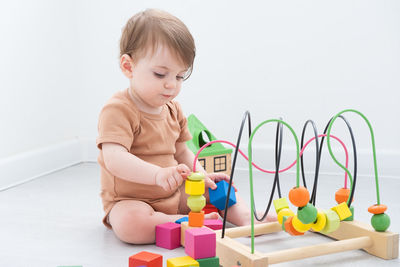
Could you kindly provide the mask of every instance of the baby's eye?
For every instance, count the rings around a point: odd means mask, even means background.
[[[164,74],[156,73],[158,72],[153,72],[156,77],[160,78],[164,78],[166,76]]]
[[[177,80],[183,80],[185,78],[182,76],[176,76]]]

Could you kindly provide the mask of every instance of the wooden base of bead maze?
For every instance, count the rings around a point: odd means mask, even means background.
[[[273,264],[301,259],[358,249],[362,249],[372,255],[385,259],[393,259],[398,258],[399,248],[399,234],[387,231],[385,232],[376,232],[370,225],[356,221],[342,221],[339,229],[332,233],[325,235],[339,241],[334,241],[316,245],[289,249],[267,253],[262,253],[255,250],[251,255],[251,248],[233,239],[234,238],[249,236],[251,235],[251,226],[238,227],[225,229],[225,238],[221,238],[221,230],[217,231],[216,252],[222,266],[232,266],[237,265],[253,267],[264,267]],[[282,231],[281,225],[277,222],[258,224],[254,226],[254,235],[260,235],[278,232]]]

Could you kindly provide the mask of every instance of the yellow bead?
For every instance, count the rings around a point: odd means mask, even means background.
[[[185,185],[185,193],[189,195],[203,195],[205,191],[205,184],[204,180],[198,181],[196,181],[186,180]]]
[[[278,212],[277,217],[279,223],[282,224],[283,222],[283,216],[293,216],[295,215],[294,212],[287,208],[283,208],[285,209],[282,209]]]
[[[297,216],[293,216],[292,223],[293,226],[296,231],[303,233],[307,231],[311,228],[311,224],[304,224],[299,220]]]
[[[278,214],[280,210],[287,208],[288,210],[289,206],[286,198],[281,198],[273,200],[273,203],[277,214]]]
[[[331,209],[337,213],[341,221],[347,218],[352,216],[352,212],[351,211],[348,207],[346,202],[343,202],[339,204],[332,208]]]
[[[317,218],[315,222],[311,224],[311,228],[315,231],[318,232],[325,228],[326,222],[327,220],[325,215],[322,211],[318,211],[317,216]]]

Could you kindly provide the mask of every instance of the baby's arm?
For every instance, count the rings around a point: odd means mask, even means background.
[[[142,160],[127,151],[125,147],[119,144],[113,143],[102,143],[102,151],[105,165],[108,171],[112,173],[115,176],[132,182],[151,185],[158,185],[162,187],[166,190],[175,190],[183,181],[182,174],[191,172],[189,168],[183,164],[176,166],[164,168],[155,165]]]

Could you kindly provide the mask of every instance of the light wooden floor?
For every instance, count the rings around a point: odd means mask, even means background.
[[[183,247],[171,251],[151,245],[141,246],[125,244],[116,239],[113,233],[102,225],[101,220],[103,214],[99,193],[99,166],[94,163],[86,163],[70,167],[19,186],[0,192],[0,266],[16,267],[23,266],[53,267],[65,265],[75,265],[89,267],[119,267],[128,266],[128,257],[136,253],[145,250],[164,255],[164,265],[167,258],[185,256]],[[385,261],[370,255],[360,250],[324,256],[275,265],[274,266],[351,266],[400,266],[400,259]],[[302,237],[291,237],[284,233],[256,237],[256,250],[266,252],[332,241],[330,239],[310,233]],[[392,219],[391,231],[399,233],[400,229],[400,179],[387,179],[381,179],[381,202],[389,205],[388,213]],[[369,222],[371,215],[365,210],[376,201],[375,190],[373,186],[372,178],[360,177],[356,193],[355,206],[356,220]],[[333,198],[334,192],[343,183],[341,177],[327,176],[321,181],[317,201],[317,208],[329,208],[334,205]],[[256,206],[259,210],[263,210],[269,197],[272,177],[257,175],[255,179]],[[237,171],[239,178],[235,178],[235,183],[241,195],[248,200],[249,195],[247,174]],[[293,174],[287,174],[282,177],[282,194],[287,195],[289,189],[295,185],[295,178]],[[250,244],[250,238],[240,238],[239,240],[246,245]]]

